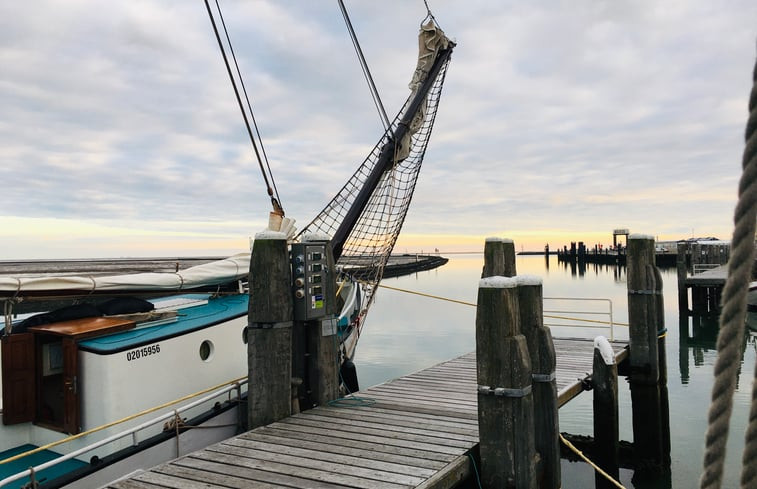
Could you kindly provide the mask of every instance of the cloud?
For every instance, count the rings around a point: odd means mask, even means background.
[[[545,229],[610,229],[620,224],[652,234],[698,229],[727,239],[739,172],[754,51],[756,5],[745,1],[724,7],[703,1],[671,2],[594,2],[586,4],[555,0],[545,3],[435,2],[431,6],[442,27],[458,41],[430,145],[404,232],[417,234],[485,236],[504,228],[536,233]],[[0,106],[4,115],[0,120],[0,213],[20,227],[6,246],[35,255],[36,250],[20,237],[38,219],[85,222],[140,223],[139,229],[173,229],[191,223],[198,237],[209,231],[210,222],[263,223],[270,206],[203,4],[139,0],[116,4],[79,0],[70,2],[7,3],[0,5]],[[285,208],[302,224],[314,216],[371,150],[383,131],[337,7],[311,2],[260,1],[223,3],[225,19]],[[415,63],[417,26],[425,14],[423,5],[392,0],[379,4],[348,3],[352,20],[390,118],[404,102]]]

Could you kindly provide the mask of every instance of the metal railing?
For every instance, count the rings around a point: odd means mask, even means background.
[[[609,337],[610,341],[614,341],[614,330],[615,326],[627,326],[627,324],[615,322],[613,318],[613,307],[611,299],[601,298],[582,298],[560,297],[544,297],[545,306],[544,313],[544,322],[545,326],[556,327],[561,327],[601,329],[609,330]],[[575,301],[580,303],[589,302],[595,303],[601,307],[593,308],[588,310],[571,308],[567,309],[564,307],[570,307],[569,301]],[[560,309],[553,310],[546,308],[547,301],[557,301],[565,305]],[[547,319],[556,320],[547,322]],[[571,316],[563,316],[563,314],[568,314]],[[597,319],[598,317],[607,319]]]
[[[701,263],[699,264],[694,264],[692,268],[692,274],[695,275],[701,273],[718,268],[723,264],[705,263]]]
[[[247,384],[246,376],[223,384],[225,387],[220,388],[216,386],[147,410],[122,419],[64,439],[17,455],[0,461],[1,465],[21,458],[79,438],[126,422],[155,411],[211,391],[211,393],[190,403],[181,406],[162,415],[144,422],[138,425],[51,460],[0,480],[0,488],[10,483],[59,464],[105,445],[126,437],[131,436],[133,445],[138,445],[138,433],[155,425],[176,417],[180,414],[210,401],[236,389],[238,398],[241,398],[241,387]]]

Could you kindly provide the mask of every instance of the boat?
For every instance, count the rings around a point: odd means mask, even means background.
[[[0,297],[5,315],[0,354],[2,401],[0,408],[0,487],[97,487],[140,468],[149,467],[229,437],[244,429],[247,362],[244,330],[247,326],[249,251],[226,259],[181,270],[120,275],[21,276],[0,278]],[[338,301],[342,310],[337,316],[340,362],[351,363],[368,311],[406,215],[433,126],[447,68],[455,44],[446,37],[430,13],[421,24],[418,62],[410,87],[410,95],[366,159],[322,211],[297,234],[275,200],[269,231],[286,232],[293,242],[323,235],[330,238],[339,275]]]
[[[750,282],[747,297],[747,307],[745,319],[747,327],[752,331],[757,331],[757,281]]]

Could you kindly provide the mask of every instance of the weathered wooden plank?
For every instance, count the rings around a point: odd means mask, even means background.
[[[456,440],[475,443],[478,437],[467,433],[453,433],[447,430],[441,430],[431,425],[426,425],[422,427],[404,424],[395,423],[379,422],[374,420],[356,419],[351,419],[335,416],[328,416],[323,413],[310,411],[302,414],[302,418],[331,424],[336,427],[347,426],[358,428],[365,428],[374,430],[423,435],[442,439]]]
[[[450,455],[380,443],[354,439],[338,438],[310,433],[268,427],[264,427],[240,436],[244,438],[251,433],[269,435],[278,439],[281,444],[302,442],[304,447],[311,443],[328,446],[326,450],[338,453],[354,450],[368,451],[375,457],[397,456],[402,459],[409,458],[415,466],[439,469],[455,457]]]
[[[238,440],[231,440],[208,447],[205,451],[212,452],[217,452],[227,455],[234,455],[259,462],[282,464],[303,469],[309,469],[334,474],[335,478],[330,480],[335,480],[339,477],[348,476],[365,480],[380,481],[394,485],[414,486],[422,482],[424,478],[410,476],[402,474],[353,466],[346,464],[330,461],[326,461],[305,457],[298,457],[278,452],[271,452],[250,447],[230,444]],[[253,442],[242,440],[240,444],[253,444]]]
[[[452,449],[448,447],[432,444],[406,440],[393,437],[376,436],[359,433],[342,431],[331,430],[327,428],[308,426],[300,424],[288,423],[284,421],[270,425],[282,429],[287,429],[298,432],[324,435],[336,438],[361,440],[385,445],[401,447],[448,455],[447,457],[439,459],[450,461],[457,455],[459,455],[459,449]]]
[[[402,440],[437,446],[444,449],[461,448],[467,449],[471,446],[469,442],[445,438],[440,438],[435,436],[384,430],[361,426],[356,426],[347,424],[341,425],[336,425],[329,423],[298,416],[299,417],[292,417],[282,420],[282,424],[294,424],[304,426],[328,429],[334,432],[351,433],[366,435],[370,435],[387,438],[387,439]],[[454,450],[446,453],[459,453]]]
[[[478,425],[477,420],[470,419],[468,416],[456,416],[440,415],[415,412],[408,410],[403,410],[402,407],[389,409],[380,407],[374,404],[370,406],[370,409],[358,409],[359,412],[369,414],[379,414],[398,415],[407,418],[445,422],[450,422],[454,424],[472,425],[478,430]],[[327,407],[326,409],[344,409],[342,408],[333,408]],[[324,409],[323,407],[318,409]]]
[[[349,487],[331,482],[326,482],[298,477],[288,474],[279,473],[228,464],[187,456],[173,461],[170,465],[192,470],[196,470],[202,473],[217,474],[228,474],[232,471],[234,476],[250,482],[230,487],[244,487],[252,485],[257,488],[259,484],[271,483],[276,487],[307,487],[311,489],[335,489]]]
[[[279,444],[274,441],[253,437],[228,439],[225,444],[236,446],[243,448],[265,451],[279,455],[284,455],[306,459],[318,460],[387,472],[424,478],[432,476],[436,471],[409,465],[375,460],[369,457],[362,457],[311,450]],[[282,458],[277,460],[285,462]]]
[[[436,474],[417,487],[416,489],[449,489],[455,487],[464,480],[471,476],[471,467],[470,456],[466,454],[459,457],[445,467]]]
[[[179,477],[183,479],[200,482],[205,481],[225,487],[244,487],[254,483],[256,489],[272,489],[282,487],[277,484],[273,484],[258,480],[251,480],[233,475],[200,469],[192,467],[187,467],[176,464],[164,464],[152,469],[153,472]],[[303,483],[308,481],[300,480]]]
[[[395,414],[373,413],[372,411],[354,412],[347,410],[339,410],[318,408],[317,413],[327,416],[334,415],[346,420],[367,421],[372,421],[380,423],[390,423],[395,426],[404,426],[432,430],[436,430],[443,429],[445,432],[477,436],[478,431],[478,427],[456,422],[449,422],[437,420],[416,419],[409,419],[400,414]]]
[[[152,471],[145,472],[135,477],[135,480],[154,484],[161,487],[175,489],[214,489],[216,488],[223,489],[227,486],[218,485],[205,482],[200,482],[183,478]]]
[[[145,482],[137,481],[133,479],[125,479],[120,481],[111,483],[106,487],[109,489],[155,489],[159,487],[153,484],[150,484]]]
[[[342,456],[352,459],[362,459],[353,461],[354,465],[360,466],[364,463],[369,464],[375,468],[388,466],[373,464],[374,461],[397,466],[393,469],[399,473],[407,473],[411,475],[429,476],[435,473],[436,469],[440,468],[445,464],[434,462],[431,467],[425,459],[399,455],[394,453],[383,453],[378,451],[339,446],[331,444],[312,442],[283,437],[279,437],[262,434],[256,431],[247,433],[235,440],[261,442],[281,446],[281,450],[293,449],[294,451],[286,453],[298,453],[302,451],[316,452],[310,457],[329,457],[329,459],[340,460]]]
[[[235,466],[257,469],[280,474],[286,474],[305,479],[344,485],[357,488],[396,489],[407,487],[406,485],[389,483],[378,480],[370,480],[360,477],[323,470],[309,468],[267,460],[262,460],[222,452],[206,449],[189,455],[188,458],[213,461],[230,465],[229,470],[237,470]]]

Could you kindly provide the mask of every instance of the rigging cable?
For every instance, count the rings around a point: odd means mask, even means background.
[[[362,70],[370,89],[372,97],[380,116],[385,131],[389,131],[391,125],[378,92],[361,48],[350,20],[345,6],[342,0],[338,0],[339,5],[354,47],[361,65]]]
[[[266,162],[273,186],[269,182],[268,174],[266,173],[260,153],[246,112],[235,80],[211,9],[208,0],[205,0],[205,4],[229,77],[252,145],[266,186],[267,193],[271,199],[274,211],[283,216],[284,212],[280,202],[277,190],[274,193],[275,182],[266,156]],[[223,25],[231,51],[244,92],[253,122],[257,131],[257,127],[247,93],[236,61],[228,34],[224,23]],[[216,5],[223,24],[223,18],[218,1],[216,0]],[[257,132],[260,141],[262,149],[262,143],[259,132]]]

